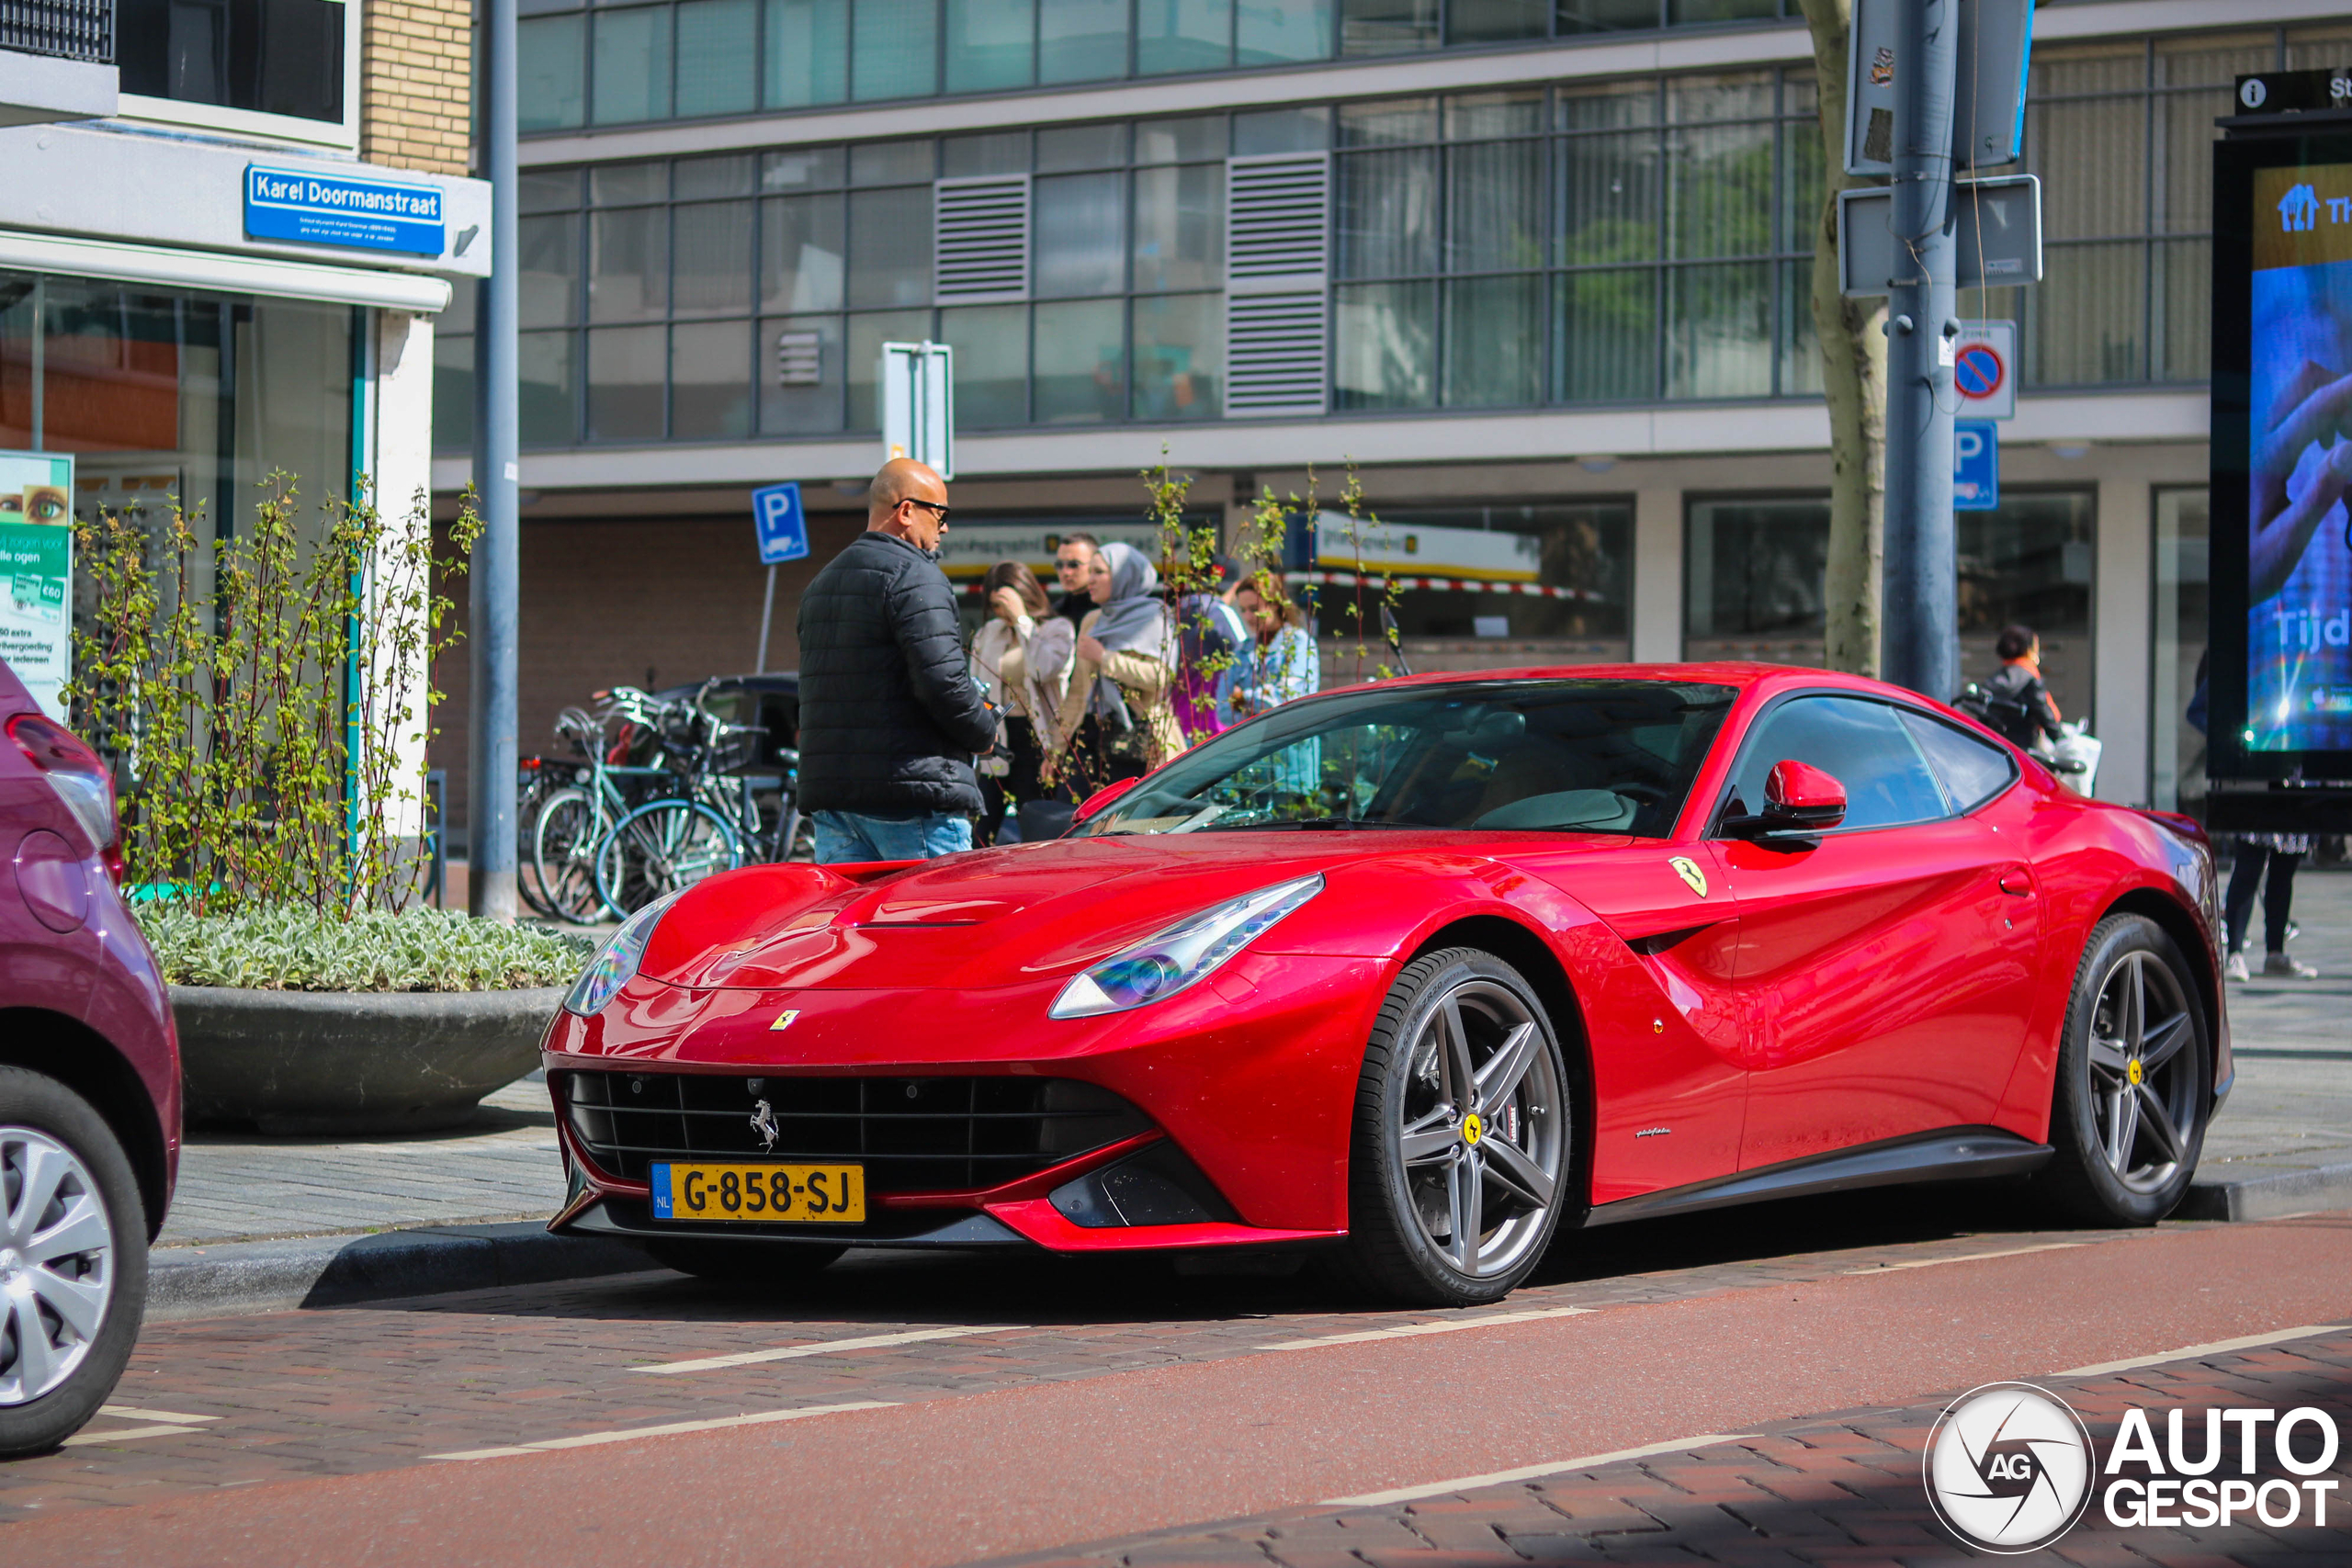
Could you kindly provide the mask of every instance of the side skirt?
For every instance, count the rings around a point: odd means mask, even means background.
[[[2030,1173],[2052,1156],[2052,1148],[1997,1129],[1984,1127],[1949,1130],[1880,1142],[1619,1201],[1591,1209],[1582,1223],[1587,1227],[1708,1210],[1756,1201],[1908,1183],[1995,1178]]]

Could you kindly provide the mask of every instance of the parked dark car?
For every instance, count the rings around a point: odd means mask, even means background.
[[[140,1330],[147,1292],[148,1247],[163,1224],[175,1178],[180,1123],[180,1068],[176,1039],[158,964],[117,891],[121,867],[111,773],[89,746],[41,712],[11,670],[0,668],[0,1459],[52,1449],[95,1416],[120,1376]]]

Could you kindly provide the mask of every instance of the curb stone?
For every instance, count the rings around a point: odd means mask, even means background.
[[[537,1222],[422,1227],[356,1236],[332,1236],[161,1247],[150,1253],[147,1320],[159,1321],[359,1303],[371,1301],[645,1271],[659,1267],[635,1247],[599,1238],[552,1235]]]
[[[2265,1174],[2252,1174],[2233,1179],[2201,1172],[2174,1215],[2178,1219],[2244,1222],[2275,1218],[2295,1213],[2352,1207],[2352,1163],[2312,1167],[2269,1168]]]

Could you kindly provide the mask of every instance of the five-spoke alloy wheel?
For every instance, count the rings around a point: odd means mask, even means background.
[[[1562,1053],[1541,1002],[1519,972],[1487,953],[1457,948],[1419,958],[1400,975],[1373,1032],[1360,1084],[1351,1164],[1350,1264],[1363,1281],[1400,1301],[1456,1306],[1499,1299],[1522,1280],[1540,1259],[1557,1223],[1571,1167],[1571,1089]]]
[[[2154,1224],[2178,1204],[2195,1171],[2210,1105],[2209,1048],[2204,1010],[2177,945],[2158,926],[2138,915],[2118,915],[2094,929],[2076,977],[2053,1098],[2051,1141],[2058,1152],[2044,1179],[2053,1196],[2076,1217],[2097,1224]]]
[[[51,1449],[86,1422],[114,1387],[137,1336],[144,1303],[147,1238],[135,1179],[119,1143],[94,1111],[61,1083],[17,1067],[0,1067],[0,1459]]]

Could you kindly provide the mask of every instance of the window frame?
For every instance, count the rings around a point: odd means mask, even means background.
[[[343,91],[344,118],[340,123],[131,93],[120,94],[116,118],[139,123],[216,131],[301,148],[329,148],[357,152],[361,141],[364,18],[361,0],[327,0],[345,6]]]

